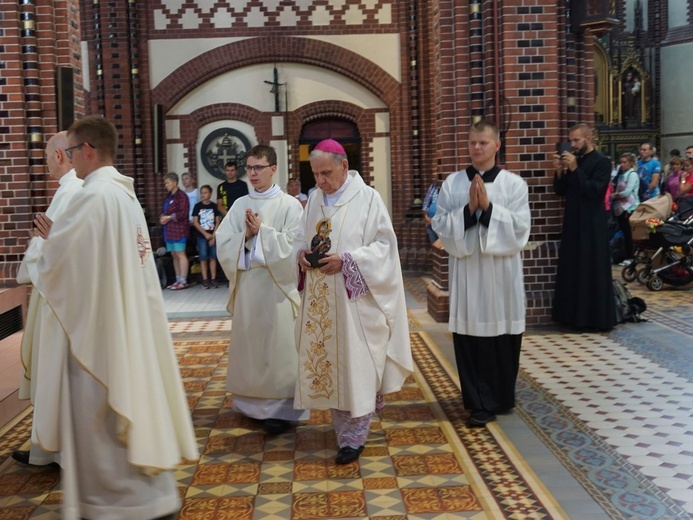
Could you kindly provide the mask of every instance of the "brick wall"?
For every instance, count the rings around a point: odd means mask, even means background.
[[[563,202],[553,194],[551,160],[557,142],[566,140],[568,128],[578,122],[594,123],[593,103],[592,36],[588,33],[579,38],[569,32],[565,2],[548,2],[540,0],[507,0],[500,2],[471,0],[469,4],[440,0],[431,3],[432,31],[431,62],[432,76],[436,78],[433,105],[435,125],[430,144],[438,150],[436,164],[444,176],[467,165],[467,128],[475,119],[483,117],[496,121],[503,133],[504,141],[500,162],[508,169],[522,176],[528,183],[532,222],[531,241],[523,255],[525,281],[528,303],[527,321],[530,325],[549,322],[563,211]],[[447,286],[447,273],[439,268],[434,271],[435,286],[429,290],[429,308],[435,316],[444,316],[446,302],[439,292]]]
[[[45,143],[57,130],[56,67],[72,67],[75,74],[76,89],[74,102],[77,116],[84,112],[79,63],[79,29],[78,0],[28,0],[19,3],[13,2],[0,2],[0,194],[0,285],[13,284],[18,267],[26,246],[33,213],[45,210],[57,185],[46,174],[44,155]]]
[[[115,124],[121,137],[115,165],[124,173],[135,178],[138,195],[150,217],[156,213],[163,197],[158,173],[153,171],[152,105],[160,104],[165,112],[195,88],[223,72],[256,63],[289,62],[316,65],[352,79],[379,97],[388,107],[390,124],[393,218],[405,269],[434,269],[442,283],[447,274],[441,259],[428,248],[420,211],[411,205],[415,198],[422,198],[428,185],[467,165],[467,128],[475,118],[490,117],[497,120],[504,131],[503,165],[525,178],[529,186],[532,221],[531,247],[524,253],[529,323],[541,323],[548,319],[563,208],[551,189],[550,157],[557,141],[565,140],[570,125],[593,120],[592,44],[590,34],[578,37],[567,32],[566,1],[535,0],[471,1],[433,0],[315,2],[279,3],[273,12],[255,2],[215,2],[211,8],[189,1],[175,12],[162,1],[92,2],[35,0],[17,4],[0,3],[0,68],[0,190],[0,231],[2,278],[12,278],[24,248],[23,237],[30,226],[31,213],[45,208],[54,185],[46,181],[42,155],[45,138],[56,131],[54,69],[59,65],[75,67],[78,113],[101,113]],[[373,178],[369,165],[375,131],[373,112],[345,103],[320,102],[288,113],[291,170],[298,171],[298,141],[302,125],[319,116],[334,115],[357,123],[362,137],[362,172],[367,181]],[[148,40],[162,38],[196,38],[228,36],[246,37],[205,53],[185,64],[150,91]],[[365,58],[341,47],[301,36],[374,33],[400,33],[401,83]],[[194,172],[196,164],[191,155],[200,126],[216,120],[231,118],[254,124],[259,140],[268,141],[271,136],[271,117],[228,101],[180,118],[181,142],[188,148],[187,167]],[[79,37],[87,42],[91,89],[82,96]],[[22,34],[24,10],[39,23],[34,34]],[[24,66],[41,53],[38,69]],[[36,53],[21,51],[34,41]],[[443,312],[443,294],[434,295]]]
[[[150,208],[148,192],[160,189],[160,183],[152,183],[152,158],[151,101],[149,93],[146,49],[147,45],[141,29],[146,27],[147,11],[131,0],[126,2],[81,2],[81,16],[83,21],[82,38],[87,43],[90,78],[90,89],[86,96],[87,113],[102,115],[113,123],[118,133],[118,145],[115,165],[121,173],[133,177],[136,191],[146,213],[151,217],[155,212]]]

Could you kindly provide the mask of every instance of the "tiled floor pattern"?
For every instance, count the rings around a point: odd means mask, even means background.
[[[693,518],[693,351],[689,348],[693,342],[693,301],[691,288],[669,288],[655,294],[636,283],[630,283],[628,289],[648,303],[647,322],[622,324],[607,334],[558,333],[552,330],[527,335],[523,345],[522,370],[517,392],[520,404],[516,411],[608,513],[614,518]]]
[[[228,341],[232,323],[231,318],[209,320],[211,319],[202,318],[200,319],[182,319],[169,321],[169,328],[172,334],[176,337],[187,335],[195,335],[199,333],[205,333],[208,339],[210,333],[224,333]]]
[[[550,330],[528,331],[518,389],[518,415],[574,475],[610,518],[691,518],[692,452],[691,413],[686,414],[693,377],[693,352],[690,348],[693,308],[692,287],[670,288],[654,293],[632,282],[628,288],[648,302],[647,323],[621,325],[608,334],[566,334]],[[281,441],[284,436],[266,440],[261,453],[248,449],[262,433],[254,424],[224,424],[231,417],[220,374],[183,360],[182,365],[198,432],[204,439],[222,438],[222,448],[205,445],[206,457],[220,457],[214,450],[229,451],[220,456],[234,464],[261,461],[259,474],[272,458],[295,456],[281,464],[273,460],[271,477],[252,482],[190,485],[196,474],[196,467],[183,468],[178,476],[189,498],[214,500],[190,502],[200,509],[210,506],[206,518],[290,518],[296,504],[295,518],[341,518],[329,493],[346,490],[365,494],[335,495],[345,511],[358,511],[360,497],[365,497],[366,513],[376,518],[406,518],[386,501],[411,497],[401,491],[408,483],[392,463],[382,476],[364,473],[363,466],[396,456],[386,431],[431,428],[429,420],[402,423],[400,418],[383,417],[374,427],[368,447],[358,467],[361,477],[343,479],[330,462],[334,455],[334,440],[326,417],[314,416],[311,424],[299,427],[292,441]],[[409,514],[407,518],[566,518],[539,482],[551,477],[533,478],[516,469],[524,466],[515,451],[488,447],[503,443],[502,421],[486,430],[465,431],[457,398],[432,390],[446,388],[451,382],[440,369],[416,380],[430,379],[431,387],[418,385],[426,404],[414,400],[400,409],[422,404],[439,419],[435,424],[446,437],[447,447],[434,445],[435,453],[453,453],[483,510]],[[57,473],[49,469],[19,468],[6,456],[29,438],[30,414],[0,438],[0,518],[55,518],[61,493],[53,491]],[[189,356],[220,360],[219,352],[205,352],[205,346],[189,342],[204,332],[207,345],[221,350],[227,343],[231,319],[172,319],[171,326],[175,339]],[[321,481],[301,481],[294,470],[281,469],[284,464],[296,464],[299,459],[320,461]],[[298,442],[307,430],[318,431],[318,449],[298,450]],[[425,303],[425,280],[415,280],[407,285],[408,292]],[[375,478],[395,478],[399,491],[386,486],[376,492],[369,487]],[[413,487],[432,487],[432,480],[450,477],[428,474],[413,483]],[[412,335],[417,358],[430,349],[420,349],[426,333]],[[417,438],[417,444],[405,447],[419,456],[431,448]],[[505,508],[515,502],[532,509],[524,511]],[[195,378],[212,377],[202,391]],[[450,504],[451,494],[436,498],[437,503]],[[410,326],[417,331],[423,327],[410,316]],[[306,496],[294,504],[294,496],[307,489]],[[386,410],[399,409],[400,403],[389,402]],[[374,455],[385,445],[389,456]],[[305,513],[309,501],[316,516]],[[378,500],[372,515],[369,507],[374,498]],[[511,473],[498,473],[501,468],[512,468]],[[477,447],[480,434],[484,443]]]
[[[419,333],[411,334],[419,373],[399,393],[388,395],[386,405],[373,425],[370,438],[359,462],[344,466],[333,464],[336,447],[328,411],[313,411],[310,421],[283,435],[267,438],[259,424],[231,411],[232,398],[225,390],[227,339],[199,339],[199,333],[212,334],[227,326],[210,320],[194,320],[188,323],[172,323],[180,365],[202,456],[198,464],[182,465],[176,475],[184,501],[179,519],[270,519],[364,518],[421,520],[455,518],[564,518],[548,496],[540,497],[523,477],[495,439],[486,429],[468,430],[464,425],[458,389]],[[56,518],[60,500],[58,471],[50,468],[24,468],[7,458],[0,468],[0,518]],[[27,440],[29,429],[28,416],[1,441],[1,452],[7,454]]]
[[[693,505],[693,448],[691,444],[693,425],[691,414],[693,389],[690,384],[644,358],[637,357],[606,337],[596,335],[528,336],[524,342],[523,371],[516,393],[521,404],[517,411],[529,425],[533,423],[535,432],[559,452],[559,459],[575,473],[582,476],[579,480],[606,511],[624,514],[629,518],[686,518]],[[666,376],[667,385],[661,384]]]

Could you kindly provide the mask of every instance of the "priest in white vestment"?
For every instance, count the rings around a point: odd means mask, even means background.
[[[261,420],[267,433],[278,434],[291,427],[294,421],[309,419],[310,411],[294,409],[294,394],[298,361],[293,331],[300,300],[298,292],[292,253],[294,236],[304,208],[296,198],[283,192],[273,181],[277,166],[276,150],[266,145],[256,145],[247,154],[245,168],[254,191],[236,200],[223,220],[216,233],[218,259],[227,275],[230,293],[227,308],[233,317],[227,375],[227,388],[233,395],[233,409],[251,418]]]
[[[73,197],[70,210],[53,223],[40,215],[35,221],[45,241],[38,268],[40,289],[64,334],[47,338],[42,348],[53,351],[53,415],[41,414],[37,434],[43,448],[61,453],[64,518],[143,520],[174,514],[180,509],[180,498],[172,472],[183,459],[193,460],[199,457],[192,422],[170,334],[143,211],[135,195],[133,179],[120,174],[112,165],[116,153],[117,133],[112,125],[100,116],[89,116],[75,122],[68,131],[66,152],[79,178],[85,180],[82,190]]]
[[[525,297],[521,253],[529,238],[531,220],[527,184],[520,176],[496,166],[496,154],[501,144],[497,128],[491,123],[481,121],[471,126],[469,136],[469,148],[472,164],[464,170],[451,174],[443,183],[432,225],[449,255],[450,297],[449,330],[453,333],[456,361],[460,378],[464,406],[470,413],[468,425],[478,427],[496,419],[496,414],[510,411],[515,406],[515,384],[519,368],[522,335],[525,329]]]
[[[329,139],[318,144],[309,156],[318,189],[311,194],[297,232],[294,247],[300,272],[299,289],[302,293],[302,303],[296,325],[296,335],[299,354],[299,371],[296,389],[296,407],[331,409],[339,450],[335,460],[339,465],[356,461],[366,442],[372,417],[382,404],[382,395],[400,390],[405,380],[413,372],[404,290],[396,238],[388,212],[378,192],[365,184],[358,172],[349,170],[344,148],[336,141]]]
[[[26,251],[17,276],[17,282],[21,284],[33,284],[27,315],[27,322],[24,328],[21,346],[21,359],[23,371],[19,386],[19,399],[30,399],[34,407],[34,419],[29,451],[20,450],[13,453],[13,459],[26,464],[45,465],[59,461],[59,454],[46,452],[41,447],[36,434],[37,418],[42,407],[36,396],[42,394],[43,388],[37,390],[39,367],[42,356],[41,346],[42,342],[42,322],[51,320],[53,316],[42,294],[38,289],[38,262],[42,254],[44,239],[39,236],[33,236]],[[45,213],[47,217],[54,221],[69,209],[72,197],[82,188],[83,180],[78,178],[64,150],[67,145],[67,131],[62,131],[52,137],[47,143],[45,153],[48,172],[51,177],[58,181],[59,185]],[[50,352],[43,351],[44,362],[51,363]],[[44,328],[44,333],[50,335],[55,327]],[[63,335],[58,327],[58,333]]]

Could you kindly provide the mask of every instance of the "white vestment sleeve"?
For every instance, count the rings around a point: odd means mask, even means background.
[[[470,182],[462,176],[466,176],[466,172],[459,172],[450,175],[444,183],[438,197],[436,213],[432,220],[432,228],[438,235],[445,249],[451,257],[466,257],[472,255],[475,251],[478,241],[476,234],[468,232],[465,228],[464,209],[469,201],[469,190]]]
[[[362,246],[348,251],[355,262],[373,298],[386,318],[389,329],[389,338],[386,357],[395,364],[388,364],[381,389],[383,394],[398,390],[406,374],[413,372],[413,362],[409,345],[409,334],[407,322],[405,298],[396,236],[387,210],[380,196],[374,189],[368,192],[371,196],[369,207],[358,208],[358,210],[367,212]]]
[[[250,252],[247,255],[249,263],[251,261],[259,264],[265,266],[267,265],[261,245],[260,241],[255,236],[254,238]]]
[[[215,233],[217,246],[217,257],[229,282],[229,299],[227,303],[227,309],[231,315],[233,315],[234,303],[238,271],[241,264],[245,257],[245,224],[244,217],[245,205],[242,199],[238,199],[234,205],[239,211],[235,211],[231,208]],[[241,215],[244,219],[239,219]],[[242,210],[239,206],[243,206]]]
[[[282,213],[283,222],[275,221],[273,227],[264,223],[260,227],[256,242],[264,264],[270,272],[274,282],[292,303],[295,316],[300,302],[300,298],[297,288],[297,273],[294,261],[294,241],[301,223],[304,209],[298,200],[290,196],[286,196],[282,203],[288,205]]]
[[[306,241],[306,235],[305,230],[308,214],[310,210],[318,205],[314,206],[310,203],[313,198],[312,194],[311,194],[309,202],[302,213],[299,224],[294,233],[293,247],[292,252],[294,274],[297,280],[299,280],[301,276],[300,269],[298,262],[298,256],[301,251],[310,249]]]
[[[492,201],[493,206],[489,226],[487,227],[478,222],[481,248],[483,254],[502,256],[509,256],[519,253],[527,243],[530,233],[531,219],[528,198],[528,188],[526,182],[518,177],[508,184],[506,189],[497,194],[498,201]]]
[[[75,176],[74,172],[67,173],[66,178],[57,190],[50,204],[45,213],[53,222],[68,210],[69,204],[72,198],[82,187],[83,181]],[[32,238],[26,251],[19,269],[17,277],[17,282],[21,284],[30,283],[37,285],[38,271],[37,265],[42,253],[44,239],[39,236]]]

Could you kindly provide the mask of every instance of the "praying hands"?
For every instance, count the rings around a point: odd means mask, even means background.
[[[43,213],[39,213],[35,215],[34,224],[34,232],[35,236],[39,236],[44,239],[47,239],[52,225],[52,220]]]
[[[489,206],[489,201],[485,185],[481,177],[478,173],[472,181],[470,186],[469,193],[470,200],[469,201],[469,210],[473,215],[479,207],[483,211],[487,210]]]
[[[258,217],[258,213],[254,213],[251,209],[247,209],[245,215],[246,232],[245,233],[246,239],[250,239],[258,234],[262,221]]]

